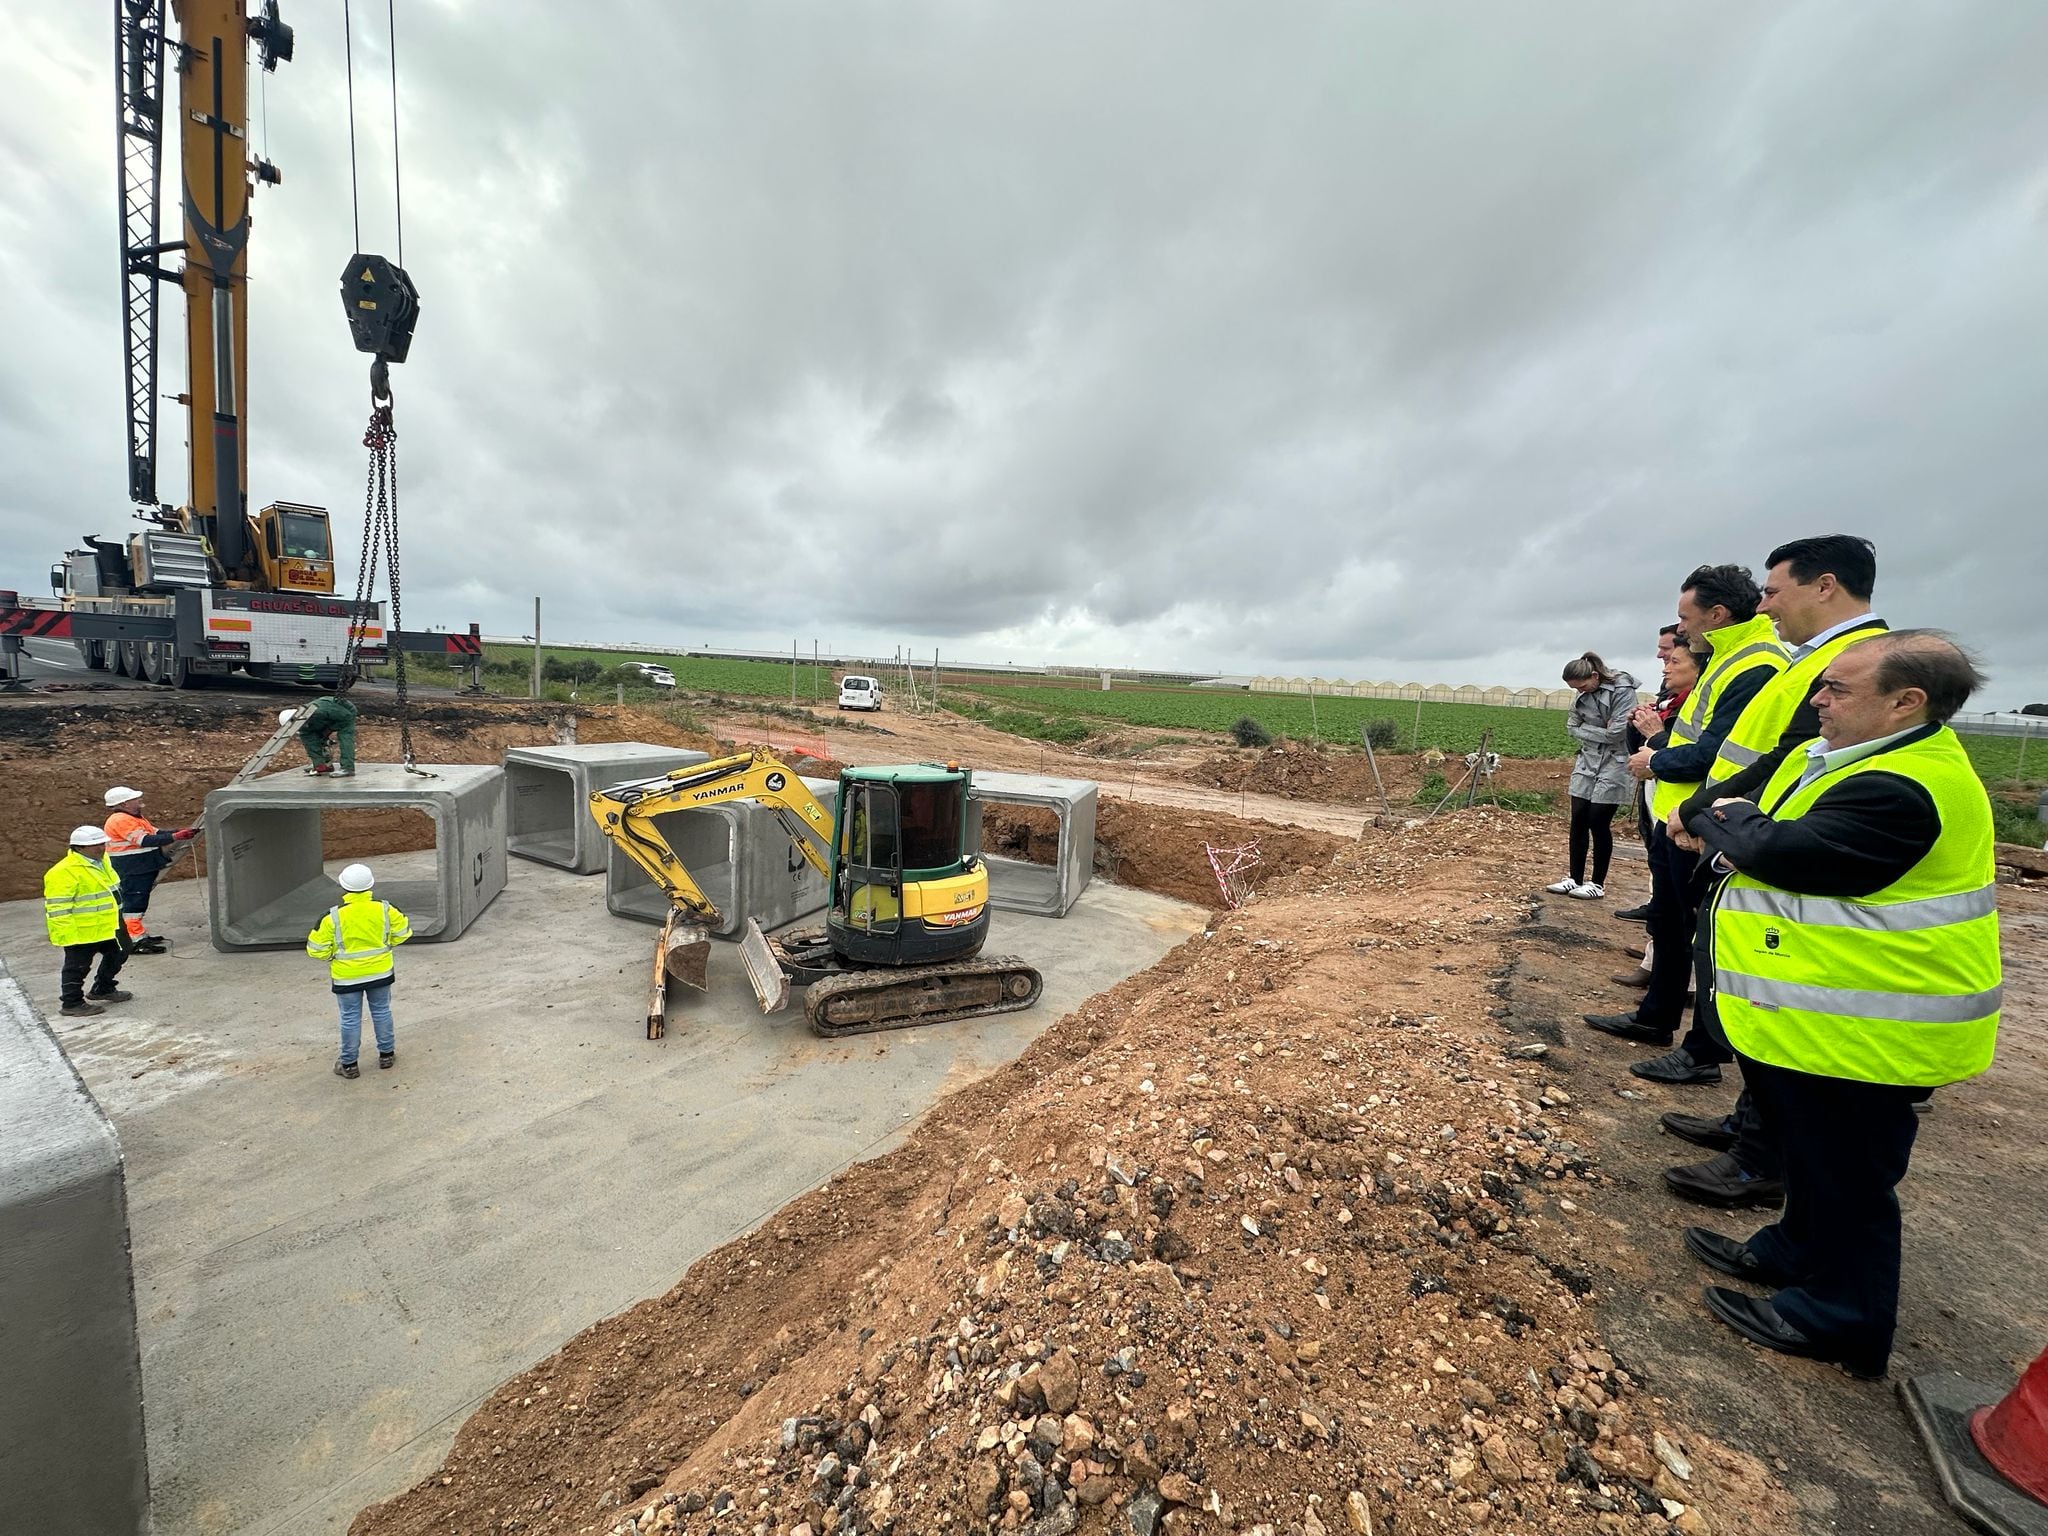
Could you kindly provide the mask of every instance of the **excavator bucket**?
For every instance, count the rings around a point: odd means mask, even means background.
[[[668,977],[700,992],[708,989],[707,975],[711,948],[711,935],[703,925],[672,919],[663,926],[661,941],[662,966]]]
[[[756,919],[749,918],[740,948],[742,958],[763,1013],[773,1013],[787,1006],[790,989],[790,981]]]
[[[647,1039],[660,1039],[664,1035],[668,984],[672,980],[700,991],[706,990],[711,941],[708,929],[672,911],[660,930],[655,950],[654,971],[647,1018]]]

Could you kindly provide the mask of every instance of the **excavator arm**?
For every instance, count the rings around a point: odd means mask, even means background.
[[[614,786],[591,795],[590,807],[600,829],[662,889],[676,909],[696,921],[716,926],[723,917],[703,892],[654,822],[660,814],[730,800],[752,800],[774,808],[804,858],[822,875],[828,876],[833,818],[799,775],[769,752],[758,750],[692,765],[657,778]]]
[[[833,818],[796,772],[764,749],[687,766],[660,777],[613,786],[592,794],[589,806],[600,830],[664,892],[673,908],[658,940],[647,1023],[649,1039],[660,1038],[664,1028],[667,979],[672,977],[699,990],[706,989],[711,929],[723,923],[723,915],[703,891],[655,821],[663,813],[733,800],[750,800],[773,807],[803,858],[829,880]]]

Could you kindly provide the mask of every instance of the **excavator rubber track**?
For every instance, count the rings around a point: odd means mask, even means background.
[[[806,1020],[814,1034],[832,1038],[1002,1014],[1031,1008],[1043,994],[1043,978],[1037,970],[1017,957],[982,957],[922,967],[851,970],[818,979],[809,986],[805,1001]]]

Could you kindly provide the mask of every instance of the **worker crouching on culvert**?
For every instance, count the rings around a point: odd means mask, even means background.
[[[308,936],[306,954],[329,963],[332,990],[339,1005],[341,1043],[334,1073],[350,1080],[359,1077],[358,1059],[363,1003],[368,1000],[382,1070],[395,1065],[395,1039],[390,998],[395,976],[392,951],[410,937],[409,922],[401,910],[374,897],[374,875],[368,866],[358,863],[346,867],[338,877],[343,896]]]
[[[108,839],[107,856],[118,878],[121,921],[132,953],[161,954],[168,948],[165,938],[145,932],[145,918],[154,884],[171,860],[168,851],[175,843],[191,840],[197,833],[192,827],[160,832],[145,816],[142,792],[122,785],[106,790],[103,801],[109,813],[103,827]]]
[[[314,699],[297,735],[309,758],[308,774],[315,775],[353,776],[355,772],[357,708],[340,694]],[[338,751],[339,767],[330,760],[330,741]]]
[[[60,980],[61,1014],[72,1017],[94,1016],[104,1012],[103,1004],[131,1001],[133,995],[114,986],[127,954],[122,942],[117,877],[105,856],[108,840],[104,829],[84,824],[71,832],[67,855],[44,873],[44,906],[49,942],[65,951]],[[100,965],[89,994],[83,984],[96,956]]]

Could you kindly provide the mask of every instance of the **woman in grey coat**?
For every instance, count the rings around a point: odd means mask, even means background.
[[[1562,679],[1578,694],[1568,715],[1567,730],[1579,746],[1569,784],[1571,815],[1569,841],[1570,875],[1546,887],[1549,892],[1590,900],[1602,898],[1613,846],[1612,823],[1617,810],[1632,801],[1636,784],[1629,771],[1625,739],[1631,715],[1638,705],[1636,681],[1626,672],[1608,669],[1598,656],[1589,651],[1565,664]],[[1592,879],[1586,880],[1589,847],[1592,855]]]

